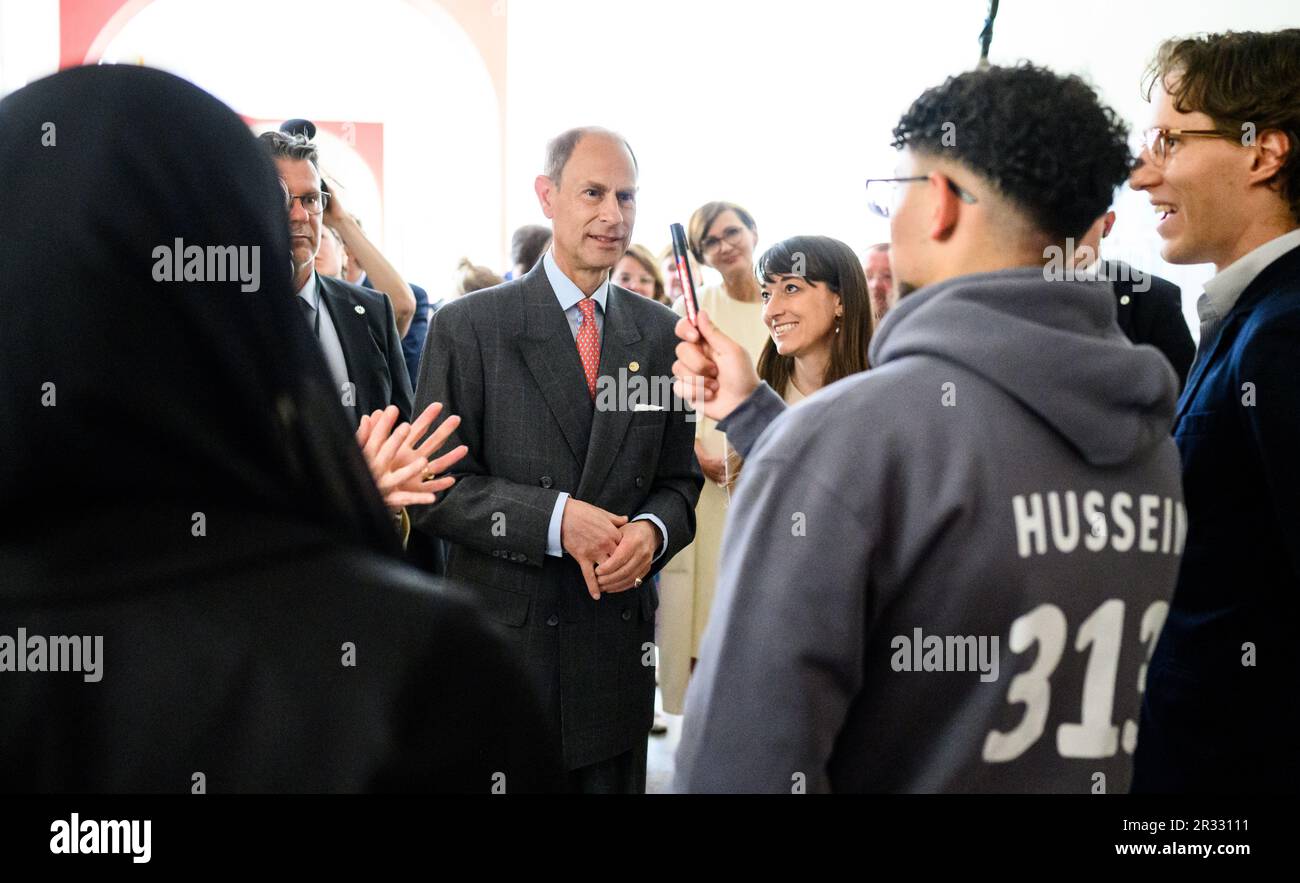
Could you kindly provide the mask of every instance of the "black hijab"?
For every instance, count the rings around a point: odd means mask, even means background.
[[[202,90],[172,75],[135,66],[98,66],[66,70],[20,89],[0,103],[0,566],[8,569],[4,594],[38,589],[53,576],[92,577],[95,584],[178,578],[198,568],[226,568],[238,559],[290,555],[314,545],[355,544],[393,555],[401,550],[332,387],[323,358],[293,299],[287,223],[274,165],[236,113]],[[158,247],[173,249],[178,238],[186,245],[259,247],[260,289],[244,293],[240,281],[155,281]]]

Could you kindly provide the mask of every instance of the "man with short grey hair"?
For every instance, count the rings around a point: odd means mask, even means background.
[[[455,299],[434,314],[425,347],[417,396],[419,407],[437,400],[462,419],[451,444],[467,444],[470,452],[452,472],[457,481],[436,503],[412,511],[415,528],[453,543],[447,574],[470,587],[490,616],[501,623],[525,660],[559,733],[571,789],[585,793],[640,793],[645,789],[646,748],[653,710],[654,611],[659,601],[650,578],[694,537],[694,508],[703,482],[693,454],[693,428],[679,399],[639,402],[603,391],[635,379],[670,386],[676,317],[668,308],[610,283],[609,272],[629,247],[636,210],[636,162],[624,139],[601,128],[572,129],[552,141],[535,188],[543,213],[553,222],[552,248],[523,277]]]

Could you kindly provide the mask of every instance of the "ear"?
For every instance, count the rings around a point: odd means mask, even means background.
[[[843,318],[844,312],[842,296],[837,294],[836,296],[836,301],[835,316],[838,318]]]
[[[931,239],[938,241],[946,240],[954,234],[961,208],[961,200],[948,185],[948,179],[940,172],[932,172],[929,176],[929,186],[933,203],[929,235]]]
[[[553,181],[547,175],[537,175],[534,184],[536,193],[544,215],[549,220],[555,217],[554,204],[557,188]]]
[[[1249,178],[1251,183],[1261,183],[1271,179],[1281,171],[1292,147],[1291,140],[1286,133],[1275,129],[1264,129],[1257,137],[1255,145],[1258,149],[1254,154]]]
[[[1102,239],[1107,238],[1110,234],[1116,220],[1116,214],[1112,209],[1104,215],[1104,223],[1102,233]]]

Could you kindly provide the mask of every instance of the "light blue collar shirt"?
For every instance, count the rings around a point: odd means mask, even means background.
[[[543,257],[543,266],[548,279],[560,305],[564,311],[575,340],[582,322],[582,315],[578,304],[585,296],[579,287],[562,272],[549,249]],[[595,316],[598,337],[603,343],[603,328],[610,283],[607,275],[605,280],[590,297],[598,304]]]
[[[549,249],[543,257],[543,267],[558,302],[565,314],[575,341],[583,320],[578,304],[585,296],[580,288],[562,272]],[[549,523],[547,549],[547,554],[554,557],[562,557],[564,553],[561,540],[561,531],[563,512],[570,495],[562,490],[558,497]],[[595,312],[595,319],[598,339],[603,342],[604,317],[607,306],[610,285],[608,276],[590,297],[599,305]],[[631,520],[650,520],[658,529],[662,540],[654,559],[661,556],[666,549],[667,537],[666,527],[658,516],[648,513],[635,515]]]

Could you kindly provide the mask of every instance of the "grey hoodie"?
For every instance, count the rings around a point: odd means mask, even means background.
[[[1178,453],[1169,435],[1176,400],[1176,375],[1157,349],[1130,345],[1116,324],[1113,294],[1106,283],[1045,281],[1041,269],[1025,269],[956,278],[909,295],[887,316],[870,347],[873,370],[833,384],[777,418],[748,451],[754,430],[770,419],[775,395],[764,386],[728,420],[728,436],[748,458],[728,515],[715,601],[688,696],[675,788],[681,791],[1123,792],[1128,790],[1144,672],[1172,594],[1186,529]]]

